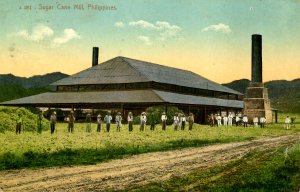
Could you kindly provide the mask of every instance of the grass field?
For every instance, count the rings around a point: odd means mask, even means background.
[[[201,125],[194,125],[194,129],[191,131],[186,130],[182,131],[174,131],[173,127],[169,126],[166,131],[161,131],[161,126],[157,124],[155,132],[150,131],[148,126],[145,132],[140,132],[138,126],[134,126],[134,132],[128,133],[127,125],[123,125],[121,132],[116,132],[116,126],[112,125],[110,133],[106,133],[102,127],[101,133],[97,133],[95,124],[92,125],[92,133],[85,133],[85,124],[75,124],[75,132],[71,134],[67,132],[67,124],[63,123],[59,123],[55,134],[51,135],[49,131],[39,134],[32,132],[25,132],[18,136],[13,132],[7,131],[4,133],[0,133],[0,170],[11,169],[17,169],[27,167],[33,168],[40,167],[45,167],[71,165],[93,164],[116,158],[122,158],[126,156],[131,155],[149,152],[169,150],[187,147],[191,147],[202,146],[215,143],[220,143],[249,140],[266,136],[284,135],[300,131],[299,123],[290,130],[283,130],[283,124],[278,124],[268,125],[265,129],[249,127],[247,128],[239,127],[212,127]]]

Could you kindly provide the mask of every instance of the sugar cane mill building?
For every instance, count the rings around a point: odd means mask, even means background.
[[[98,65],[98,59],[99,49],[94,46],[93,51],[92,67],[73,75],[53,83],[52,85],[56,87],[56,91],[44,93],[1,103],[1,105],[12,106],[38,107],[61,108],[86,109],[97,109],[116,110],[120,111],[125,118],[130,110],[135,116],[150,106],[154,106],[163,105],[167,111],[169,106],[176,106],[186,113],[193,112],[195,115],[195,121],[199,123],[205,123],[207,115],[211,113],[227,113],[232,110],[234,112],[243,110],[243,105],[242,94],[238,92],[214,82],[192,72],[143,61],[122,57],[116,57]]]

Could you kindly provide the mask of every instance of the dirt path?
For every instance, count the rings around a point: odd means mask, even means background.
[[[241,158],[251,151],[262,151],[276,148],[282,146],[288,146],[300,140],[300,136],[297,134],[285,136],[275,137],[243,142],[223,144],[219,144],[198,148],[190,148],[165,152],[156,152],[133,156],[125,159],[113,160],[106,163],[102,163],[95,165],[58,168],[51,168],[35,170],[25,170],[4,171],[0,172],[0,190],[7,191],[97,191],[101,191],[109,188],[118,189],[124,189],[131,185],[143,185],[155,181],[159,181],[168,179],[173,175],[180,175],[188,173],[196,169],[204,169],[226,163],[232,160]]]

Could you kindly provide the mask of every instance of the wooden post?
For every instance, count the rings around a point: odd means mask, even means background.
[[[278,123],[278,112],[279,111],[275,110],[275,123]]]
[[[165,108],[165,113],[167,114],[168,109],[168,105],[166,103]]]

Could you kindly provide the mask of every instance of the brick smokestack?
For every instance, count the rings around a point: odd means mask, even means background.
[[[99,48],[97,47],[93,47],[93,51],[92,62],[92,66],[94,66],[98,65],[99,50]]]
[[[253,34],[255,35],[252,35],[252,80],[251,78],[252,83],[262,83],[262,36],[257,34]]]

